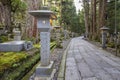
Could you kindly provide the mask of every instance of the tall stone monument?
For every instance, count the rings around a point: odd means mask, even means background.
[[[53,63],[54,62],[50,61],[50,29],[51,31],[50,19],[55,19],[56,17],[52,11],[48,10],[36,10],[34,11],[29,11],[30,14],[36,18],[37,18],[38,22],[37,20],[37,27],[40,32],[40,37],[41,51],[40,49],[41,61],[40,59],[41,64],[36,68],[36,75],[37,77],[42,76],[50,76],[50,75],[52,71],[52,67]]]

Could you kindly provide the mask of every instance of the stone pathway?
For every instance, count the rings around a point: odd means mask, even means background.
[[[70,43],[70,45],[67,52],[66,65],[65,76],[65,80],[120,80],[120,58],[116,57],[113,55],[105,51],[98,47],[93,45],[86,41],[81,38],[83,37],[76,37],[78,38],[73,38]]]

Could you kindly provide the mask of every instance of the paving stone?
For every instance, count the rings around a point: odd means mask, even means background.
[[[66,67],[66,71],[65,80],[81,80],[81,78],[78,71],[76,66],[68,67],[70,66]]]
[[[92,77],[93,75],[93,73],[85,62],[81,61],[83,62],[77,64],[78,66],[78,68],[81,73],[81,75],[83,78],[88,77]]]

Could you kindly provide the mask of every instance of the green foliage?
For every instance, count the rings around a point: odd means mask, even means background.
[[[111,42],[112,43],[108,43],[107,46],[111,48],[115,48],[115,43]]]
[[[55,41],[50,44],[50,48],[51,52],[56,48],[57,43]]]
[[[12,0],[12,4],[11,2],[12,8],[13,13],[14,12],[18,12],[25,11],[27,7],[27,5],[25,4],[26,3],[20,0]]]
[[[25,13],[26,15],[27,6],[25,2],[26,1],[18,0],[12,0],[11,6],[12,16],[13,20],[12,18],[13,22],[12,20],[13,25],[12,26],[17,27],[19,26],[15,24],[19,23],[24,23],[26,17],[24,16],[26,16]],[[18,27],[21,28],[21,25]]]
[[[84,15],[84,11],[82,10],[77,12],[79,13],[78,14],[79,20],[78,21],[80,22],[79,26],[80,24],[80,29],[79,29],[81,34],[85,32],[85,26]]]
[[[61,23],[63,23],[64,28],[70,30],[72,32],[78,33],[82,33],[83,30],[81,29],[82,27],[81,26],[80,15],[81,17],[80,13],[78,14],[77,15],[76,10],[75,5],[74,5],[72,0],[64,0],[62,3],[62,11],[61,15],[62,15],[61,19]],[[82,24],[84,22],[83,20]]]
[[[5,25],[0,23],[0,28],[3,28],[4,26]]]
[[[7,28],[10,30],[8,30],[11,34],[13,29],[16,25],[15,24],[19,22],[19,23],[24,22],[26,10],[27,10],[27,6],[24,0],[0,0],[0,3],[4,5],[0,7],[3,7],[3,10],[5,7],[4,13],[9,16],[5,16],[5,21],[2,21],[5,27],[7,24]],[[9,26],[8,24],[9,22]]]
[[[83,33],[84,31],[84,19],[83,10],[81,13],[80,10],[78,14],[77,15],[75,5],[72,3],[75,3],[71,0],[64,0],[62,3],[62,14],[60,15],[62,15],[61,19],[61,23],[63,23],[64,28],[70,30],[72,32],[79,33]]]
[[[4,36],[0,36],[0,43],[8,41],[8,37],[3,35]]]
[[[111,0],[110,1],[107,6],[107,12],[106,16],[107,20],[107,26],[111,29],[109,31],[112,35],[114,33],[115,29],[115,18],[116,20],[116,24],[117,30],[119,33],[120,29],[120,7],[119,9],[120,5],[120,1],[119,0],[115,0],[117,1],[116,8],[116,12],[115,9],[115,1]],[[115,11],[116,13],[116,19],[115,16]]]

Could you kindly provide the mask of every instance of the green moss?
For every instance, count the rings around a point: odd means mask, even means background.
[[[4,74],[2,78],[4,80],[21,80],[22,77],[31,70],[31,69],[40,59],[40,54],[37,52],[35,55],[28,58],[22,62],[23,63],[19,65],[19,67],[12,69],[8,74],[7,72],[5,73]]]
[[[16,65],[18,61],[19,62],[22,60],[26,59],[28,55],[23,52],[1,52],[0,55],[1,55],[0,58],[0,73],[4,72],[3,71],[12,67],[15,67],[15,63]]]

